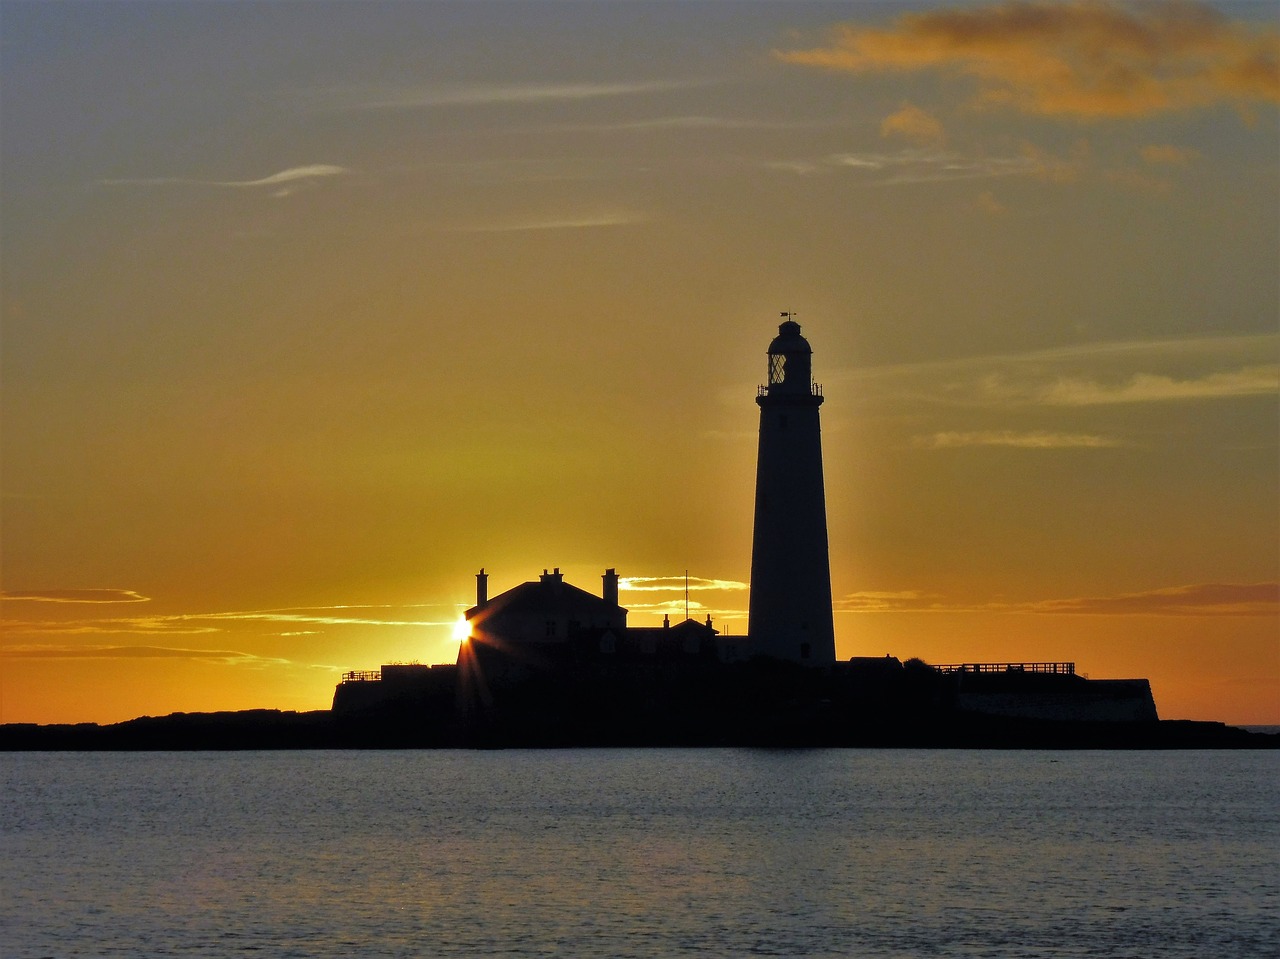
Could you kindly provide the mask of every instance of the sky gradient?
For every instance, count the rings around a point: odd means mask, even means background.
[[[781,310],[798,313],[826,399],[822,412],[838,655],[919,656],[930,662],[1070,660],[1093,678],[1150,677],[1161,717],[1280,724],[1280,126],[1280,36],[1275,4],[963,3],[4,3],[0,2],[0,298],[3,314],[3,645],[0,649],[0,722],[113,721],[180,710],[327,707],[342,670],[455,659],[454,626],[484,565],[494,594],[558,565],[572,583],[597,592],[604,567],[617,567],[633,625],[683,614],[686,569],[697,616],[745,633],[757,416],[755,393]]]

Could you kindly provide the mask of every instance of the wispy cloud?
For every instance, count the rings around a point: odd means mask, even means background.
[[[690,599],[685,600],[686,580],[685,574],[664,576],[639,576],[621,578],[619,585],[620,591],[627,594],[655,594],[645,602],[627,601],[626,606],[632,613],[669,616],[673,621],[682,619],[687,615],[697,618],[710,616],[714,619],[733,621],[746,619],[748,610],[723,603],[717,604],[707,601],[709,593],[741,593],[749,590],[749,584],[741,581],[689,576],[686,581]]]
[[[307,623],[325,625],[400,626],[428,626],[453,625],[456,621],[455,613],[460,607],[454,604],[421,604],[412,606],[396,605],[342,605],[202,613],[173,614],[164,619],[180,621],[256,621],[290,623]],[[404,610],[416,608],[434,608],[450,610],[450,614],[444,618],[423,619],[365,615],[351,615],[343,611],[352,610]]]
[[[1101,615],[1196,616],[1274,616],[1280,613],[1280,582],[1190,584],[1108,596],[1081,597],[1020,602],[985,602],[965,603],[914,590],[894,592],[860,592],[849,594],[836,602],[835,611],[851,613],[882,612],[946,612]]]
[[[349,172],[346,168],[333,165],[318,164],[288,169],[256,180],[238,181],[211,181],[209,185],[245,188],[272,186],[345,174]]]
[[[0,623],[7,635],[97,635],[101,634],[178,635],[225,632],[238,623],[267,623],[343,627],[452,627],[456,622],[460,604],[425,604],[421,606],[390,606],[348,605],[258,610],[158,614],[146,616],[115,617],[69,620],[28,620],[8,619]],[[353,615],[350,611],[373,611],[382,610],[400,612],[416,608],[442,609],[441,614],[428,618],[417,618],[401,615]]]
[[[682,598],[644,603],[629,603],[627,609],[633,613],[662,613],[680,615],[684,613],[686,606]],[[687,608],[690,614],[702,612],[706,607],[699,601],[690,599]]]
[[[1241,616],[1275,615],[1280,612],[1280,582],[1264,582],[1249,584],[1207,584],[1185,585],[1106,597],[1092,597],[1045,601],[1028,605],[1031,611],[1044,613],[1177,615],[1218,615]]]
[[[693,130],[789,130],[812,127],[812,123],[806,123],[698,115],[675,115],[598,123],[558,124],[549,128],[555,131],[564,132],[596,131],[601,132],[658,132],[668,130],[686,131]]]
[[[265,657],[240,651],[213,649],[194,649],[140,645],[73,645],[29,644],[5,646],[0,651],[0,656],[13,659],[171,659],[213,661],[228,665],[261,666],[292,665],[292,660],[276,657]]]
[[[671,622],[682,621],[685,617],[701,620],[711,617],[713,624],[724,632],[724,622],[741,621],[747,618],[749,610],[734,607],[709,605],[692,598],[686,603],[682,597],[650,603],[627,603],[629,613],[653,616],[662,615],[670,618]]]
[[[1090,434],[1060,433],[1039,431],[1023,432],[990,430],[966,432],[940,432],[915,438],[912,444],[920,448],[935,449],[950,449],[979,446],[986,447],[994,446],[1036,450],[1082,448],[1104,448],[1120,446],[1120,441],[1108,437]]]
[[[1182,379],[1164,375],[1136,374],[1117,384],[1104,384],[1080,379],[1060,379],[1038,391],[1038,400],[1048,405],[1079,406],[1110,404],[1164,402],[1280,394],[1280,364],[1245,367],[1239,370],[1211,373],[1197,377]]]
[[[79,604],[102,604],[148,602],[149,598],[132,590],[116,589],[57,589],[53,590],[0,591],[0,599],[7,602],[33,602]]]
[[[624,577],[619,580],[619,590],[636,592],[647,591],[659,591],[663,592],[682,591],[686,588],[686,578],[682,575],[674,576],[640,577]],[[702,578],[690,576],[687,581],[689,591],[717,590],[722,591],[739,591],[749,589],[749,584],[738,581]]]
[[[855,151],[831,154],[821,157],[780,160],[767,163],[766,167],[804,175],[841,171],[858,174],[872,184],[891,185],[1021,177],[1052,183],[1072,183],[1079,179],[1089,165],[1090,153],[1087,141],[1078,141],[1066,155],[1058,155],[1030,143],[1021,143],[1015,153],[968,155],[941,147],[942,132],[931,133],[927,116],[900,112],[882,122],[882,135],[910,138],[920,145],[897,151]]]
[[[647,217],[638,213],[627,211],[603,211],[573,215],[535,217],[520,219],[496,220],[452,227],[453,232],[472,233],[500,233],[592,229],[634,225],[646,222]]]
[[[1162,112],[1197,108],[1219,103],[1280,102],[1280,32],[1231,20],[1201,2],[1124,3],[1101,0],[1050,3],[1012,0],[1002,3],[901,14],[889,28],[845,24],[834,27],[826,44],[812,48],[774,51],[779,62],[857,74],[931,71],[970,78],[977,85],[976,105],[1009,107],[1026,113],[1082,119],[1145,116]]]
[[[292,98],[307,109],[334,111],[393,111],[448,107],[468,107],[577,101],[657,93],[689,86],[692,81],[584,82],[540,82],[502,83],[477,81],[473,82],[442,82],[411,86],[353,86],[305,92]]]
[[[842,171],[859,173],[870,182],[887,185],[995,178],[1014,176],[1040,176],[1044,169],[1044,158],[1026,152],[1008,156],[967,157],[959,153],[932,148],[911,148],[895,152],[867,151],[839,153],[811,159],[792,159],[773,161],[766,164],[768,168],[804,175]]]
[[[882,137],[900,137],[916,144],[924,146],[940,144],[946,139],[941,122],[935,117],[915,105],[908,103],[881,122],[880,130]]]
[[[902,591],[859,591],[833,601],[833,607],[836,612],[876,612],[917,611],[932,599],[929,595],[916,590]]]
[[[217,627],[191,624],[172,617],[125,617],[67,620],[29,620],[7,619],[0,623],[0,627],[6,636],[35,635],[91,636],[96,635],[196,635],[223,632]]]
[[[1280,334],[1249,334],[1232,336],[1092,343],[1016,354],[1001,354],[868,368],[844,373],[868,398],[909,399],[951,406],[987,407],[1016,406],[1079,407],[1127,404],[1213,401],[1280,394],[1280,365],[1274,360],[1280,349]],[[841,373],[826,377],[833,382]]]
[[[216,180],[181,177],[166,177],[119,179],[104,179],[97,181],[104,186],[149,186],[182,185],[240,189],[255,189],[274,188],[272,195],[278,197],[290,195],[301,187],[311,186],[325,178],[347,174],[352,172],[344,167],[327,164],[313,164],[288,169],[260,178],[248,180]]]

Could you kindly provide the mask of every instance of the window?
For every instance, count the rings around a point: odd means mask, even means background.
[[[810,658],[810,643],[800,643],[800,659],[806,659]]]
[[[780,354],[769,354],[769,381],[770,385],[780,384],[785,380],[785,356]]]
[[[549,638],[555,637],[557,633],[556,624],[555,620],[547,620],[545,626],[545,636]]]

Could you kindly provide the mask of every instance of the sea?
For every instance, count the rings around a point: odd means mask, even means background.
[[[7,959],[47,957],[758,957],[1133,957],[1137,959],[1274,959],[1280,955],[1280,756],[1276,751],[946,751],[914,750],[602,749],[527,751],[354,751],[0,754],[0,955]]]

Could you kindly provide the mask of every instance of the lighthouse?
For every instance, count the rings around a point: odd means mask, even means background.
[[[750,591],[748,634],[754,652],[782,660],[819,666],[835,663],[835,650],[819,414],[824,397],[812,378],[812,349],[790,313],[783,313],[779,331],[768,347],[768,382],[759,388],[756,400],[761,412],[759,438]]]

